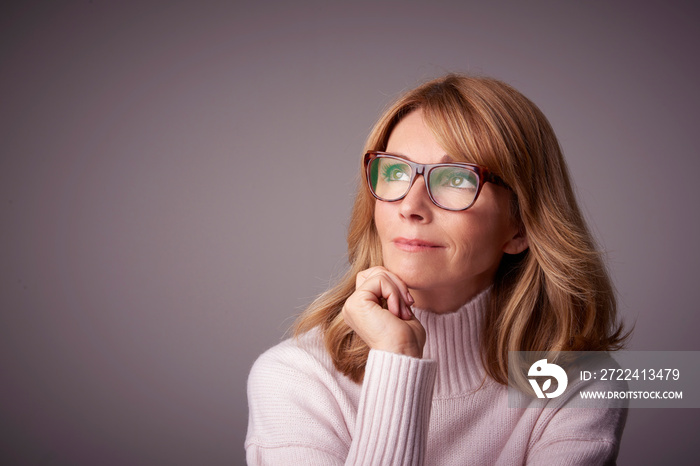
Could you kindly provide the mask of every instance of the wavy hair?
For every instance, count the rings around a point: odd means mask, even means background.
[[[424,113],[424,119],[440,144],[453,159],[486,166],[505,180],[512,189],[512,214],[528,238],[529,249],[517,255],[504,254],[495,278],[490,306],[482,332],[482,357],[487,374],[499,383],[507,384],[508,351],[609,351],[621,348],[629,335],[617,320],[615,293],[604,263],[577,204],[561,149],[551,125],[537,106],[512,87],[495,79],[451,74],[426,83],[404,94],[381,115],[368,137],[364,150],[385,150],[392,130],[403,117],[420,107]],[[295,337],[319,326],[326,347],[337,369],[358,383],[362,380],[369,348],[344,321],[341,312],[344,303],[355,290],[355,276],[369,267],[382,265],[382,252],[374,220],[375,199],[371,196],[361,167],[361,181],[355,200],[347,238],[349,269],[338,284],[319,296],[298,318],[294,327]]]

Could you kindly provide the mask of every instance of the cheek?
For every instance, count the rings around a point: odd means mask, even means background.
[[[488,216],[473,216],[469,222],[464,221],[457,225],[452,226],[453,233],[451,236],[457,256],[468,263],[489,263],[500,260],[502,253],[503,239],[503,232],[499,222],[494,222],[495,219]]]
[[[386,208],[388,203],[384,202],[375,201],[374,218],[374,222],[381,241],[385,236],[388,224],[387,220],[388,218],[388,213]]]
[[[467,260],[467,263],[472,261],[477,258],[489,249],[485,243],[488,238],[478,226],[468,225],[462,229],[459,235],[453,235],[454,247],[458,252],[457,256],[464,260]]]

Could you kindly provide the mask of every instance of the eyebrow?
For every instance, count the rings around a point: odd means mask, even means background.
[[[452,157],[446,154],[444,154],[438,163],[456,163]],[[396,153],[393,155],[397,155],[406,159],[412,162],[415,162],[415,160],[408,156],[404,154]]]

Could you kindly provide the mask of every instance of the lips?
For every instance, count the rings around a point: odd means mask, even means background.
[[[411,252],[426,251],[440,249],[445,247],[427,240],[416,238],[404,238],[400,237],[393,240],[393,242],[397,248],[402,250]]]

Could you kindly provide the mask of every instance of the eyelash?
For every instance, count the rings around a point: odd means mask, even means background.
[[[400,169],[402,165],[403,164],[394,163],[396,164],[389,164],[382,167],[382,175],[383,179],[387,180],[391,180],[391,175],[396,169]],[[406,172],[402,170],[400,170],[404,173]]]

